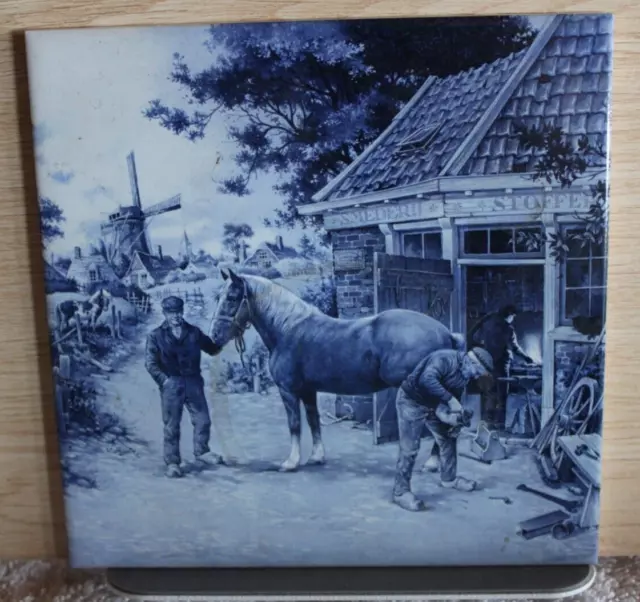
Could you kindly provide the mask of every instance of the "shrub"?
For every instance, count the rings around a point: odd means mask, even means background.
[[[299,296],[305,301],[313,305],[329,316],[337,317],[338,313],[337,308],[335,284],[332,278],[323,278],[307,284],[299,293]]]

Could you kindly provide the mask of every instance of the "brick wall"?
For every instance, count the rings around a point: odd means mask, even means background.
[[[354,318],[372,315],[374,310],[374,295],[373,262],[374,252],[385,252],[385,237],[377,226],[372,227],[333,231],[331,237],[333,250],[349,250],[364,249],[364,268],[359,270],[339,271],[334,272],[336,288],[336,296],[339,317],[346,318]],[[372,418],[372,404],[373,396],[338,396],[336,400],[336,416],[340,417],[352,414],[357,422],[365,422]]]
[[[584,356],[593,344],[591,343],[579,343],[573,342],[561,341],[555,343],[555,361],[554,404],[555,408],[567,396],[568,389],[572,382],[574,374],[582,362]],[[601,387],[603,382],[604,366],[601,354],[597,354],[595,359],[587,366],[583,376],[590,376],[597,379]]]
[[[376,251],[385,252],[385,239],[378,227],[370,227],[349,230],[337,231],[332,232],[332,250],[349,250],[364,249],[364,268],[359,270],[341,271],[335,272],[337,304],[340,317],[348,318],[365,316],[373,314],[373,296],[374,292],[373,271],[373,256]]]

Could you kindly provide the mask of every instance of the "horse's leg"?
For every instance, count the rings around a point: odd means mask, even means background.
[[[317,393],[313,391],[303,394],[302,399],[305,409],[308,423],[311,431],[313,444],[311,454],[307,464],[325,464],[325,452],[321,434],[321,430],[320,417],[317,405]]]
[[[291,439],[291,447],[289,456],[280,466],[280,471],[294,471],[299,467],[300,461],[301,416],[300,407],[300,400],[298,395],[284,388],[279,388],[280,392],[286,411]]]

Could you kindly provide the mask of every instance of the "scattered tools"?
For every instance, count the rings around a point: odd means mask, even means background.
[[[600,460],[600,454],[596,451],[592,449],[586,444],[581,444],[576,447],[575,452],[576,456],[586,455],[586,456],[591,458],[595,460]]]
[[[497,433],[489,430],[485,422],[481,421],[478,425],[475,436],[471,443],[471,451],[484,460],[491,461],[505,459],[507,456],[507,451],[503,444],[501,443]]]
[[[570,521],[571,517],[568,513],[562,510],[556,510],[554,511],[519,523],[518,534],[525,539],[529,540],[546,534],[553,533],[554,528],[565,523],[566,521]],[[562,528],[556,530],[559,534]]]
[[[509,505],[513,504],[513,502],[509,497],[491,496],[488,498],[494,500],[498,500],[505,501],[503,502],[507,505]]]
[[[487,460],[477,456],[471,454],[467,454],[463,452],[458,452],[458,456],[471,459],[480,462],[484,464],[491,465],[492,461],[491,460]]]
[[[572,513],[577,511],[582,505],[582,501],[567,500],[532,488],[524,484],[517,485],[517,490],[531,493],[537,496],[557,504],[567,511]]]

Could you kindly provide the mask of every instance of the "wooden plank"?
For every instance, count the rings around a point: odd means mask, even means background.
[[[586,477],[592,486],[600,488],[601,482],[601,462],[599,458],[601,457],[601,439],[599,435],[594,434],[588,435],[576,435],[561,437],[557,438],[559,444],[573,463]],[[598,454],[598,460],[585,453],[579,455],[575,452],[580,445],[586,445]]]

